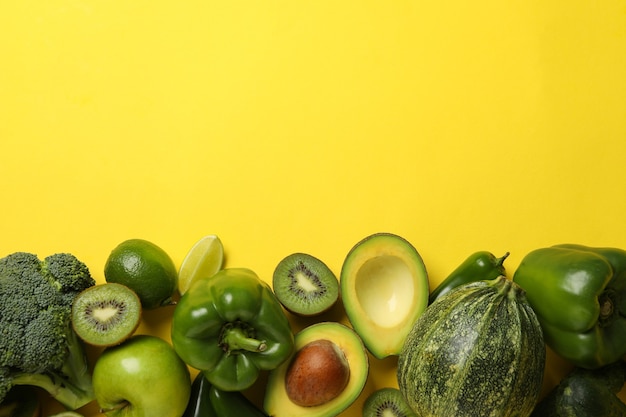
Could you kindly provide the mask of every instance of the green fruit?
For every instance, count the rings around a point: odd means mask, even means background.
[[[197,241],[190,249],[184,258],[179,269],[178,276],[178,289],[181,296],[199,279],[212,276],[222,269],[224,261],[224,249],[221,241],[217,235],[206,235]]]
[[[409,406],[399,390],[395,388],[388,387],[379,389],[371,393],[364,402],[362,417],[417,417],[416,415]]]
[[[307,417],[321,417],[338,415],[352,404],[363,390],[369,371],[368,357],[364,346],[358,335],[348,327],[336,322],[322,322],[310,326],[297,333],[295,337],[295,350],[291,358],[269,374],[264,403],[265,411],[272,416]],[[309,366],[317,360],[321,361],[321,365]],[[347,376],[347,380],[342,379]]]
[[[172,299],[178,287],[178,273],[172,260],[166,252],[155,244],[143,239],[130,239],[121,243],[112,250],[105,264],[104,273],[107,282],[123,284],[135,291],[139,297],[144,309],[151,309],[166,305],[172,304]]]
[[[526,417],[530,415],[537,401],[542,385],[546,352],[541,328],[534,312],[527,302],[523,290],[516,284],[502,276],[494,280],[474,282],[460,287],[444,295],[431,305],[415,324],[398,359],[397,374],[399,388],[411,408],[421,417],[506,416]]]
[[[142,311],[141,303],[136,293],[124,285],[113,283],[107,283],[91,287],[78,294],[74,300],[72,307],[72,325],[78,336],[87,343],[97,346],[109,346],[118,344],[129,338],[140,324]]]
[[[417,250],[406,240],[396,235],[388,233],[378,233],[367,237],[359,242],[351,249],[343,263],[340,278],[342,299],[348,318],[370,352],[379,359],[399,353],[406,337],[415,322],[428,305],[429,285],[426,268]]]
[[[318,315],[328,310],[337,302],[339,295],[339,285],[336,275],[320,260],[310,255],[302,253],[294,253],[280,261],[273,274],[273,289],[280,302],[288,311],[301,316],[313,316]]]
[[[186,365],[178,356],[170,344],[156,336],[136,335],[119,345],[105,349],[96,362],[92,377],[95,396],[103,414],[109,417],[182,417],[190,398],[191,388],[190,374]]]

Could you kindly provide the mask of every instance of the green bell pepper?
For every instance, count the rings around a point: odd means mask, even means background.
[[[488,251],[478,251],[471,255],[451,273],[433,290],[429,296],[429,304],[431,304],[437,299],[451,291],[453,289],[472,282],[484,280],[492,280],[507,274],[503,264],[510,252],[505,253],[502,257],[498,258]]]
[[[197,281],[180,299],[173,313],[171,335],[173,346],[180,357],[189,365],[201,371],[212,385],[224,391],[241,391],[251,386],[257,379],[261,371],[274,369],[284,362],[291,354],[294,348],[294,336],[287,317],[269,285],[260,279],[253,271],[243,268],[222,269],[215,275]]]
[[[547,344],[559,355],[577,366],[588,369],[595,369],[619,361],[626,353],[626,251],[614,248],[601,248],[578,245],[564,244],[532,251],[523,258],[513,277],[514,281],[525,290],[528,301],[536,313],[541,324]]]

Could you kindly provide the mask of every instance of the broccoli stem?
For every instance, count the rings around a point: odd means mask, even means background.
[[[82,342],[73,331],[68,331],[68,346],[69,352],[64,365],[59,372],[49,372],[38,374],[20,373],[12,375],[12,381],[13,385],[31,385],[39,387],[46,391],[61,404],[70,410],[75,410],[86,405],[95,399],[95,395],[93,391],[92,380],[88,364],[85,350]]]

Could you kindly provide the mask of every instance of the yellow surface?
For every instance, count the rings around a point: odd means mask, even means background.
[[[29,250],[42,256],[68,250],[86,262],[99,282],[108,252],[125,238],[143,237],[165,248],[178,265],[192,244],[204,234],[218,234],[224,243],[228,266],[250,267],[268,281],[277,262],[291,252],[306,251],[324,260],[337,274],[351,245],[372,232],[396,232],[413,243],[423,257],[434,286],[473,251],[512,252],[505,265],[512,273],[528,250],[561,242],[626,247],[626,193],[624,163],[626,148],[626,4],[623,0],[559,1],[290,1],[5,0],[0,3],[0,125],[2,202],[0,254]],[[395,383],[393,360],[372,361],[370,377],[361,398],[343,415],[356,417],[367,393]],[[169,311],[149,312],[140,331],[168,336]],[[554,385],[566,365],[551,356],[545,386]]]

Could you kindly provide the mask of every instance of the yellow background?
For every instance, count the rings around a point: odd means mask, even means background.
[[[26,250],[44,256],[55,252],[70,251],[87,263],[96,279],[103,282],[103,265],[111,249],[126,238],[142,237],[161,245],[178,265],[192,244],[204,234],[219,234],[225,246],[228,266],[246,266],[268,281],[276,264],[289,253],[304,250],[322,259],[338,274],[347,251],[361,238],[378,231],[395,232],[412,242],[424,259],[433,287],[473,251],[512,252],[505,265],[512,274],[522,257],[533,248],[564,242],[626,247],[626,193],[624,163],[626,148],[626,3],[622,0],[584,1],[367,1],[291,1],[5,0],[0,3],[0,178],[1,184],[0,255]],[[367,393],[395,383],[394,361],[372,359],[370,376],[362,396],[344,415],[357,416]],[[141,330],[168,337],[169,310],[148,313]],[[554,385],[567,366],[551,356],[545,386]],[[249,394],[258,401],[262,386]],[[344,319],[339,309],[331,318]],[[294,319],[294,328],[307,324]]]

